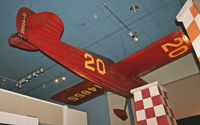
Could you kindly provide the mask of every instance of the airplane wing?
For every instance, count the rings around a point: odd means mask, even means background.
[[[105,93],[106,91],[105,89],[87,80],[83,80],[83,81],[69,88],[67,88],[51,97],[54,100],[59,101],[73,105],[78,105],[89,100],[94,98]]]
[[[133,76],[138,77],[145,74],[162,66],[183,56],[191,52],[192,50],[191,44],[189,40],[184,34],[182,30],[178,30],[174,32],[151,44],[145,48],[135,53],[121,61],[113,65],[113,68],[119,72],[120,72],[130,77]]]

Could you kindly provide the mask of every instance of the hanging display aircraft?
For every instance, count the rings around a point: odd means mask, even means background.
[[[132,96],[130,92],[131,89],[147,84],[147,83],[138,77],[145,74],[160,67],[185,55],[191,52],[192,48],[189,40],[184,34],[181,30],[172,33],[155,42],[143,49],[139,51],[117,63],[115,63],[110,59],[88,51],[70,45],[59,40],[62,34],[64,28],[63,23],[59,17],[55,14],[50,12],[42,12],[36,13],[31,10],[24,7],[19,10],[16,19],[16,24],[18,32],[13,34],[8,40],[9,44],[12,46],[17,47],[22,49],[34,51],[39,50],[47,55],[68,69],[86,79],[81,82],[75,85],[60,92],[52,97],[52,99],[63,102],[73,105],[77,105],[82,103],[106,92],[110,91],[114,93],[128,98]]]

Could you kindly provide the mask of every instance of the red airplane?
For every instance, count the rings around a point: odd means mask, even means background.
[[[143,49],[139,51],[117,63],[115,63],[110,59],[88,51],[69,45],[59,40],[61,36],[64,28],[63,23],[59,17],[55,14],[50,12],[42,12],[36,13],[31,10],[24,7],[19,10],[16,19],[16,25],[18,32],[13,34],[8,40],[9,44],[12,46],[17,47],[22,49],[34,51],[39,50],[47,55],[68,69],[86,79],[81,82],[69,88],[67,88],[53,96],[52,95],[52,99],[63,102],[73,105],[77,105],[89,100],[106,92],[110,91],[114,93],[128,98],[132,97],[130,90],[137,87],[147,84],[147,83],[138,77],[145,74],[160,67],[185,55],[192,51],[191,43],[181,30],[172,33],[155,42]],[[115,114],[117,111],[115,109]]]

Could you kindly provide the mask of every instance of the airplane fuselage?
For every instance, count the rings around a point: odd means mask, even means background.
[[[84,78],[94,83],[99,85],[104,88],[115,93],[126,97],[130,97],[131,96],[130,91],[132,89],[145,84],[146,83],[137,78],[130,78],[116,71],[112,68],[112,64],[110,64],[102,59],[95,57],[94,55],[87,52],[83,50],[70,45],[63,42],[59,40],[51,40],[47,39],[43,36],[39,35],[41,34],[37,32],[32,31],[34,32],[29,32],[29,42],[34,45],[38,48],[43,52],[67,68]],[[137,82],[137,84],[135,83],[133,82]]]

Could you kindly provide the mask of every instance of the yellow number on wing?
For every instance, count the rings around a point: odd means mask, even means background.
[[[87,89],[94,92],[96,92],[96,88],[94,87],[90,88]]]
[[[103,88],[97,85],[93,85],[96,87],[100,89],[101,89]]]
[[[95,68],[89,65],[94,64],[94,60],[92,56],[90,54],[86,53],[84,55],[85,58],[89,58],[89,60],[87,61],[85,61],[85,68],[89,69],[90,70],[95,71]]]
[[[84,90],[80,92],[85,95],[90,95],[91,93],[91,92],[87,90]]]
[[[80,98],[86,97],[85,96],[85,95],[78,93],[73,96]]]
[[[97,66],[97,70],[100,74],[104,75],[106,73],[105,68],[104,62],[100,59],[98,59],[96,60]],[[100,69],[100,63],[102,65],[102,69]]]
[[[79,98],[71,96],[72,97],[68,97],[68,100],[72,101],[76,101],[80,99]]]
[[[174,50],[167,55],[171,58],[174,58],[184,53],[188,50],[188,47],[185,45],[181,46],[184,42],[182,38],[178,37],[178,38],[173,39],[176,41],[179,41],[179,43],[175,44],[177,43],[167,43],[161,46],[164,51],[167,52],[169,51],[169,48],[167,47],[176,47],[177,49]],[[178,46],[179,48],[177,48]]]

